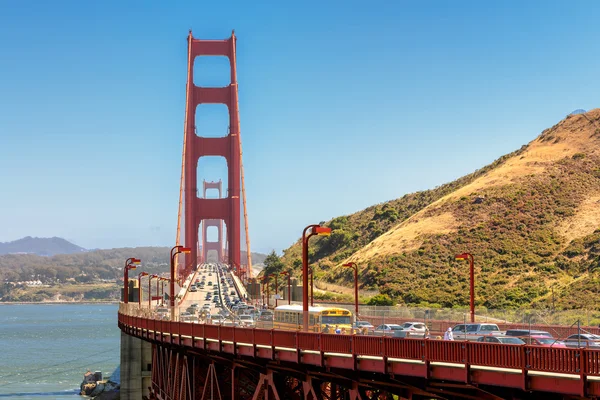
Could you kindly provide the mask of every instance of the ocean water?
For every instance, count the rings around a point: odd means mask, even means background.
[[[30,305],[0,305],[0,400],[11,399],[30,400],[79,399],[79,386],[86,371],[102,371],[104,376],[110,375],[119,364],[120,350],[120,331],[117,326],[117,304],[90,304],[48,305],[32,304]]]

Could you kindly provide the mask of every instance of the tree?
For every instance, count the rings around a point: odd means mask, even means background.
[[[276,254],[274,250],[266,257],[264,263],[265,267],[264,272],[265,276],[267,274],[278,273],[282,271],[284,264],[281,260],[281,258]]]
[[[371,298],[367,303],[367,305],[382,306],[391,306],[395,304],[394,300],[390,298],[387,294],[378,294]]]

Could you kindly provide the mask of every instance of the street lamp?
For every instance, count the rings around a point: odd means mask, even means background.
[[[141,278],[142,276],[146,276],[149,274],[146,272],[140,272],[138,275],[138,281],[139,295],[138,300],[139,306],[141,306],[142,300],[142,293],[143,293],[141,285]]]
[[[472,254],[468,253],[463,253],[455,256],[455,259],[460,260],[470,260],[470,319],[471,323],[475,323],[475,317],[474,294],[474,259]]]
[[[313,292],[314,288],[313,281],[313,269],[312,267],[308,267],[308,272],[310,276],[310,305],[311,307],[314,306],[314,301],[313,303],[314,297]]]
[[[266,293],[267,309],[269,308],[270,302],[270,293],[269,280],[270,274],[266,274],[265,277]]]
[[[189,254],[192,249],[179,245],[172,247],[171,251],[170,266],[171,270],[170,287],[170,305],[172,309],[172,315],[175,304],[175,295],[174,297],[175,289],[175,264],[174,260],[176,255],[182,253]],[[170,319],[174,322],[174,318]]]
[[[291,281],[290,272],[288,271],[284,271],[279,274],[281,275],[287,275],[288,287],[288,305],[291,305]]]
[[[331,228],[321,226],[317,224],[312,224],[303,229],[302,241],[303,285],[303,327],[304,331],[308,331],[309,314],[308,313],[309,308],[308,303],[308,242],[311,237],[316,235],[321,236],[329,236],[331,233]],[[311,233],[308,233],[309,229]]]
[[[359,313],[358,304],[358,268],[357,264],[353,262],[351,262],[343,264],[343,267],[348,267],[353,269],[354,271],[354,279],[355,299],[355,319],[358,320],[358,311]]]
[[[150,275],[148,280],[148,284],[149,298],[148,300],[149,304],[150,309],[151,307],[151,303],[152,299],[151,292],[151,280],[154,278],[159,278],[158,275],[154,274],[152,275]]]
[[[140,259],[134,258],[128,258],[125,263],[124,274],[124,303],[128,304],[129,294],[129,282],[128,273],[129,269],[135,269],[137,265],[139,265],[141,261]]]

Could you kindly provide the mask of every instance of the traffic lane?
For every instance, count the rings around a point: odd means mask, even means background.
[[[182,305],[182,310],[185,311],[191,304],[198,303],[198,312],[202,309],[203,305],[207,303],[210,304],[210,314],[214,315],[219,313],[220,309],[214,306],[215,303],[213,301],[214,297],[213,293],[215,289],[218,289],[216,277],[217,273],[213,272],[211,277],[208,270],[200,269],[192,281],[195,285],[197,279],[201,283],[203,275],[205,278],[205,285],[204,289],[198,289],[194,292],[192,292],[188,289],[186,300]],[[211,300],[206,300],[206,296],[209,292],[211,295]],[[209,280],[213,285],[208,285]]]

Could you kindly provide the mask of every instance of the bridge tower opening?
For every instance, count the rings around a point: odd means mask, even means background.
[[[201,262],[208,262],[208,251],[216,251],[217,257],[217,262],[221,263],[225,262],[223,255],[223,219],[204,219],[201,221],[202,227],[202,253]],[[222,181],[220,180],[216,182],[211,182],[203,181],[203,198],[208,199],[207,194],[207,190],[218,190],[218,195],[217,199],[222,199]],[[217,241],[209,241],[208,234],[208,229],[211,227],[217,227]]]
[[[199,261],[206,260],[207,250],[218,250],[220,260],[226,261],[237,271],[241,271],[241,220],[240,199],[243,174],[239,120],[236,57],[236,38],[233,32],[230,38],[223,40],[205,40],[193,38],[191,30],[188,36],[188,70],[186,94],[186,107],[184,143],[183,179],[185,212],[183,216],[185,228],[185,246],[191,248],[191,253],[186,255],[184,265],[179,272],[180,277],[187,276]],[[203,191],[204,197],[198,198],[197,177],[197,167],[199,159],[207,156],[219,156],[225,158],[228,169],[226,197],[222,197],[222,187],[218,199],[206,199],[206,191],[212,183],[206,182]],[[194,85],[194,60],[201,56],[226,56],[230,64],[230,83],[223,87],[203,87]],[[202,131],[196,132],[196,108],[202,104],[223,104],[227,106],[229,114],[228,135],[223,137],[202,137]],[[226,241],[226,255],[222,237],[214,244],[206,241],[208,227],[217,226],[221,237],[225,224]],[[198,253],[200,224],[203,224],[202,254]]]

